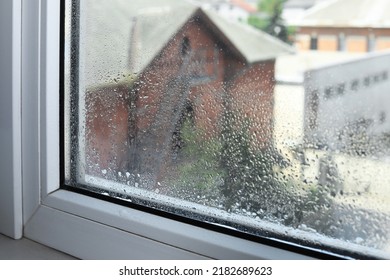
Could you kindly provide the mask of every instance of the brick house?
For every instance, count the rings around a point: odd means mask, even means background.
[[[86,102],[88,110],[86,121],[86,143],[87,167],[86,172],[95,175],[103,173],[106,177],[119,171],[124,172],[156,174],[163,172],[164,164],[169,164],[175,149],[180,145],[180,127],[186,119],[190,119],[195,129],[203,131],[210,137],[218,133],[220,121],[224,111],[228,108],[240,112],[251,120],[251,130],[257,134],[256,146],[263,147],[268,145],[272,142],[274,72],[275,58],[282,53],[291,52],[290,47],[270,36],[245,25],[225,20],[216,14],[191,5],[172,9],[165,8],[133,17],[129,30],[131,42],[126,55],[128,69],[112,82],[92,86],[86,89]]]
[[[378,51],[390,48],[390,2],[379,0],[340,0],[336,1],[328,1],[315,6],[307,11],[305,16],[296,24],[297,30],[296,41],[297,49],[302,50],[336,51],[363,52]]]

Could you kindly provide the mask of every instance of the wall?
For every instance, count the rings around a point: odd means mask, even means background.
[[[349,144],[349,138],[344,134],[348,133],[344,129],[363,120],[370,122],[366,132],[373,136],[377,136],[381,134],[390,132],[390,109],[387,104],[390,104],[390,97],[388,94],[390,87],[390,53],[379,54],[345,63],[335,65],[312,70],[306,73],[305,84],[306,101],[305,112],[305,137],[311,142],[319,143],[328,147],[333,150],[341,149]]]

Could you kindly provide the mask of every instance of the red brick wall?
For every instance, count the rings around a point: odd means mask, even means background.
[[[232,109],[237,110],[243,113],[243,118],[249,119],[251,132],[256,136],[256,142],[254,145],[261,148],[268,145],[272,139],[273,131],[273,117],[274,99],[273,92],[275,84],[274,75],[274,60],[256,64],[249,68],[244,68],[242,72],[233,80],[231,88],[229,90],[230,99],[232,100]]]

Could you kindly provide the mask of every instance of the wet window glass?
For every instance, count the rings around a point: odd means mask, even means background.
[[[297,8],[290,1],[268,0],[259,1],[113,0],[68,0],[66,4],[64,126],[64,183],[71,187],[92,192],[224,226],[254,235],[291,241],[304,245],[347,255],[360,254],[371,257],[388,258],[390,254],[390,85],[388,78],[390,68],[389,37],[390,26],[379,32],[373,27],[383,19],[370,16],[364,1],[315,1]],[[350,14],[352,23],[356,17],[366,17],[374,23],[358,32],[333,23],[347,21],[338,11],[354,11],[351,6],[364,5],[367,14]],[[390,1],[372,1],[374,7],[390,12]],[[340,48],[340,34],[343,34],[343,44]]]

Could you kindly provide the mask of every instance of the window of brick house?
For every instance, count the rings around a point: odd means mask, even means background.
[[[190,41],[188,37],[184,37],[181,45],[181,55],[184,56],[188,55],[191,50],[191,46]]]

